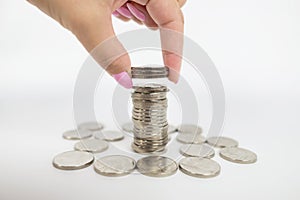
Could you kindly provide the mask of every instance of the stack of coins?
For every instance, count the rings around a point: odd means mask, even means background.
[[[134,126],[133,130],[134,136],[134,141],[132,145],[133,150],[139,153],[147,153],[164,151],[166,145],[168,141],[168,133],[167,110],[167,97],[168,87],[157,84],[146,84],[142,86],[134,86],[134,91],[132,94],[133,107],[132,118]]]
[[[169,69],[166,67],[132,67],[131,70],[131,74],[132,78],[141,79],[148,79],[163,78],[167,77],[169,73]]]

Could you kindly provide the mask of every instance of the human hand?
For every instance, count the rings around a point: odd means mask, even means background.
[[[132,19],[139,23],[143,23],[147,26],[153,29],[159,28],[161,32],[161,39],[162,47],[166,46],[170,47],[174,41],[170,41],[169,34],[162,29],[175,31],[183,34],[184,24],[183,16],[180,8],[185,2],[185,0],[134,0],[130,1],[124,0],[61,0],[27,0],[31,3],[47,14],[73,33],[90,53],[99,44],[106,40],[115,36],[112,24],[111,14],[113,14],[124,21]],[[120,42],[116,39],[109,53],[104,50],[97,51],[97,55],[93,55],[96,61],[123,86],[126,88],[132,88],[132,81],[129,75],[131,64],[129,55],[126,53],[111,62],[112,56],[110,52],[127,52]],[[175,46],[176,50],[171,52],[163,50],[163,54],[164,64],[170,68],[169,80],[176,82],[178,81],[181,64],[181,60],[182,42],[183,37],[181,34],[180,38],[176,38]]]

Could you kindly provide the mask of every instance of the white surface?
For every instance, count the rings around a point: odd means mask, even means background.
[[[87,54],[71,33],[62,29],[58,24],[41,13],[24,1],[11,0],[0,2],[0,150],[1,163],[0,168],[0,199],[82,199],[131,199],[137,196],[143,199],[184,199],[188,198],[231,199],[300,199],[299,173],[300,161],[298,146],[300,138],[299,134],[300,104],[300,63],[299,59],[300,43],[300,29],[299,0],[265,0],[243,1],[233,0],[189,1],[185,7],[186,34],[197,42],[206,50],[217,66],[225,85],[227,101],[227,116],[224,135],[237,139],[243,147],[251,149],[258,154],[258,163],[251,165],[238,165],[216,158],[222,166],[221,176],[211,179],[198,179],[189,177],[179,172],[171,177],[159,179],[151,178],[140,175],[134,175],[122,178],[106,178],[95,173],[92,168],[70,172],[56,170],[51,164],[53,156],[58,153],[72,148],[73,143],[62,139],[62,132],[73,127],[72,94],[77,73]],[[118,33],[139,27],[131,23],[127,24],[115,21],[116,29]]]

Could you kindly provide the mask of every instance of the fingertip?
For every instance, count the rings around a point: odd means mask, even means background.
[[[175,84],[178,83],[180,75],[180,72],[182,60],[181,57],[175,54],[169,53],[164,53],[164,61],[165,65],[169,68],[169,77],[168,75],[169,80],[175,83]]]

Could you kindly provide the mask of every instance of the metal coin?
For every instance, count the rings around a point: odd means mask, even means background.
[[[249,150],[241,148],[235,147],[229,147],[227,148],[221,149],[219,153],[222,158],[229,161],[236,163],[244,164],[248,164],[255,163],[257,160],[257,155],[253,152]]]
[[[207,139],[207,143],[211,145],[212,146],[221,148],[232,147],[236,147],[238,146],[238,142],[235,140],[230,138],[224,137],[211,137]]]
[[[174,133],[177,131],[177,127],[176,127],[172,125],[168,125],[168,132],[169,134]]]
[[[212,158],[215,154],[214,149],[208,145],[206,144],[184,144],[186,145],[182,145],[180,149],[180,153],[185,156],[208,158]]]
[[[179,163],[179,169],[184,173],[190,176],[201,178],[207,178],[214,177],[218,175],[219,175],[221,167],[220,166],[218,163],[212,160],[206,158],[192,157],[186,157],[188,158],[183,158]]]
[[[112,156],[108,156],[100,158],[99,159],[95,161],[94,166],[95,171],[100,174],[106,176],[116,177],[117,176],[122,176],[127,175],[133,172],[135,168],[136,164],[135,160],[129,157],[125,156],[118,155],[114,155]]]
[[[150,157],[145,157],[140,159],[137,163],[137,170],[142,174],[153,177],[164,177],[169,176],[175,174],[178,168],[177,163],[173,160],[169,158],[161,156],[148,156]]]
[[[109,141],[118,141],[124,139],[124,134],[122,132],[116,131],[111,131],[107,130],[109,131],[98,131],[94,132],[94,137],[97,139]]]
[[[183,124],[178,127],[178,132],[183,133],[198,133],[198,134],[202,133],[202,128],[196,125],[190,124]]]
[[[85,139],[91,137],[93,136],[91,135],[93,135],[91,131],[87,130],[69,130],[71,131],[67,131],[63,133],[63,138],[69,140],[76,140]]]
[[[134,126],[132,122],[127,122],[129,123],[125,123],[122,127],[122,128],[124,131],[132,133],[133,131]]]
[[[200,134],[184,133],[179,133],[176,138],[178,141],[186,144],[201,144],[205,142],[206,141],[205,137]]]
[[[85,151],[95,153],[99,153],[104,151],[108,149],[109,146],[107,142],[102,140],[94,139],[86,139],[88,140],[83,140],[79,142],[74,145],[74,149],[80,151]]]
[[[86,123],[82,123],[78,125],[78,129],[88,130],[95,131],[95,130],[99,130],[103,129],[103,125],[101,123],[95,122],[84,122]]]
[[[53,166],[59,169],[66,170],[75,170],[85,168],[89,166],[93,163],[94,159],[93,154],[87,152],[73,151],[69,151],[67,152],[61,153],[54,157],[53,162]]]

